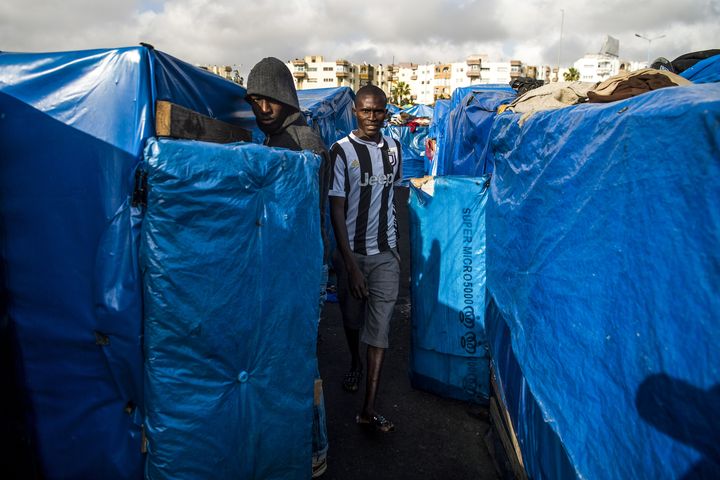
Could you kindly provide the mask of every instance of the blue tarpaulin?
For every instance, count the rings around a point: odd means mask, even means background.
[[[515,93],[502,90],[494,90],[482,91],[476,90],[467,94],[463,102],[459,103],[448,115],[442,141],[438,146],[436,158],[437,167],[436,171],[438,175],[459,175],[480,176],[492,172],[493,158],[490,143],[490,134],[498,107],[504,104],[509,103],[516,97]]]
[[[454,110],[459,105],[463,103],[468,94],[475,92],[501,92],[515,94],[517,93],[507,84],[478,84],[464,87],[460,87],[453,90],[450,101],[450,110]]]
[[[422,104],[419,104],[403,109],[404,112],[416,117],[426,117],[433,118],[433,107],[426,105]]]
[[[355,95],[349,87],[300,90],[297,91],[301,109],[305,115],[309,125],[319,133],[328,148],[335,142],[347,135],[356,127],[356,120],[352,111]]]
[[[688,69],[682,72],[681,75],[694,83],[703,83],[720,82],[720,55],[716,55],[705,59],[697,63]]]
[[[487,315],[492,335],[505,335],[505,340],[491,339],[495,361],[530,478],[717,478],[720,474],[717,412],[720,408],[720,296],[716,295],[720,279],[720,215],[716,206],[720,204],[720,84],[665,88],[611,104],[586,104],[535,114],[521,127],[515,114],[500,115],[491,132],[496,163],[487,210],[487,282],[493,313]]]
[[[437,100],[434,106],[434,110],[430,127],[430,137],[437,139],[441,132],[444,132],[444,122],[446,121],[446,117],[449,112],[450,104],[450,100]]]
[[[401,145],[402,155],[402,169],[403,179],[415,178],[425,176],[426,170],[425,140],[427,139],[429,127],[421,126],[416,127],[413,131],[409,126],[388,125],[381,130],[383,134],[399,141]]]
[[[488,397],[488,379],[489,357],[484,318],[486,284],[485,259],[486,244],[485,231],[485,207],[488,196],[488,178],[450,177],[437,177],[429,180],[420,188],[411,184],[409,207],[412,268],[412,333],[410,375],[413,386],[444,396],[476,402],[484,402]]]
[[[251,144],[221,145],[199,142],[167,140],[149,143],[146,152],[149,194],[143,229],[141,256],[145,289],[145,376],[148,448],[148,479],[217,478],[296,479],[309,478],[311,470],[311,427],[318,311],[317,290],[321,274],[322,248],[317,210],[319,157],[309,152],[294,152]]]
[[[27,397],[25,421],[31,429],[44,478],[142,478],[141,429],[142,417],[141,286],[137,255],[139,236],[139,210],[131,206],[135,170],[146,139],[154,133],[154,100],[164,98],[231,122],[245,122],[250,108],[242,100],[245,89],[150,48],[128,48],[56,53],[0,53],[0,231],[0,263],[8,300],[8,315],[23,397]]]

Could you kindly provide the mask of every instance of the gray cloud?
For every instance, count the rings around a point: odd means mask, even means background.
[[[287,60],[310,54],[320,54],[331,60],[339,58],[374,63],[389,63],[392,59],[419,63],[439,61],[459,61],[474,53],[486,53],[494,60],[518,59],[533,64],[556,64],[560,44],[560,9],[565,11],[562,48],[562,65],[569,66],[584,53],[597,53],[607,33],[619,39],[622,58],[644,61],[649,43],[633,35],[666,36],[651,43],[651,57],[664,56],[671,59],[685,52],[718,47],[720,42],[720,0],[668,0],[644,2],[577,0],[571,3],[558,0],[442,0],[433,2],[370,0],[361,3],[336,0],[147,0],[133,1],[111,0],[43,0],[32,2],[25,0],[4,0],[0,6],[0,49],[15,51],[53,51],[134,45],[141,41],[152,43],[157,48],[192,63],[241,64],[245,74],[259,58],[271,55]]]

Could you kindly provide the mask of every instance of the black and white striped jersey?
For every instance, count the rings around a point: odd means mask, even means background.
[[[383,135],[379,144],[361,139],[351,133],[331,146],[332,169],[329,196],[346,197],[345,209],[346,225],[351,249],[358,254],[373,255],[395,248],[397,242],[395,212],[393,202],[393,187],[402,181],[402,169],[401,148],[398,141]]]

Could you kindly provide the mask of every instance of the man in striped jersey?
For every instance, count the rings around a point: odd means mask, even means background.
[[[389,327],[399,288],[400,268],[397,247],[397,232],[393,202],[393,188],[402,178],[400,142],[382,135],[381,131],[387,114],[385,93],[377,86],[369,85],[358,90],[353,110],[359,127],[331,147],[332,169],[330,187],[331,218],[337,243],[333,264],[338,275],[338,294],[347,339],[351,355],[351,368],[344,380],[343,387],[350,392],[357,391],[363,370],[359,352],[359,340],[367,345],[367,376],[365,396],[362,410],[356,417],[357,423],[386,433],[394,429],[393,423],[374,410],[385,350],[388,346]]]

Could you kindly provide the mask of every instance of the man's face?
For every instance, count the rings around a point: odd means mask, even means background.
[[[355,105],[353,110],[357,119],[359,136],[364,139],[379,140],[381,132],[387,114],[386,105],[381,96],[373,95],[364,95],[355,99]]]
[[[269,134],[277,132],[280,128],[285,120],[290,115],[290,109],[282,103],[272,99],[259,95],[251,95],[247,97],[255,116],[258,126],[264,133]]]

